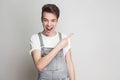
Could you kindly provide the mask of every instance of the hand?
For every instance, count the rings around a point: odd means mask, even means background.
[[[68,44],[68,40],[73,34],[74,33],[69,33],[66,37],[59,42],[57,46],[61,49],[67,46]]]

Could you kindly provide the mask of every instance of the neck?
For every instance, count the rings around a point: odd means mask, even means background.
[[[44,31],[41,33],[46,36],[51,37],[56,35],[56,31],[48,33]]]

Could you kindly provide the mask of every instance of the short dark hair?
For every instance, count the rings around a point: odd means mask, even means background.
[[[43,14],[44,12],[48,12],[52,13],[56,15],[57,19],[59,18],[60,12],[59,8],[54,4],[45,4],[42,8],[42,15],[41,19],[43,19]]]

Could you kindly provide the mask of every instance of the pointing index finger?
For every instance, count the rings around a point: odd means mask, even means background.
[[[70,38],[74,33],[69,33],[66,38]]]

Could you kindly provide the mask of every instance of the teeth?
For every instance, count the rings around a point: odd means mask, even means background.
[[[52,30],[52,28],[47,28],[47,30]]]

